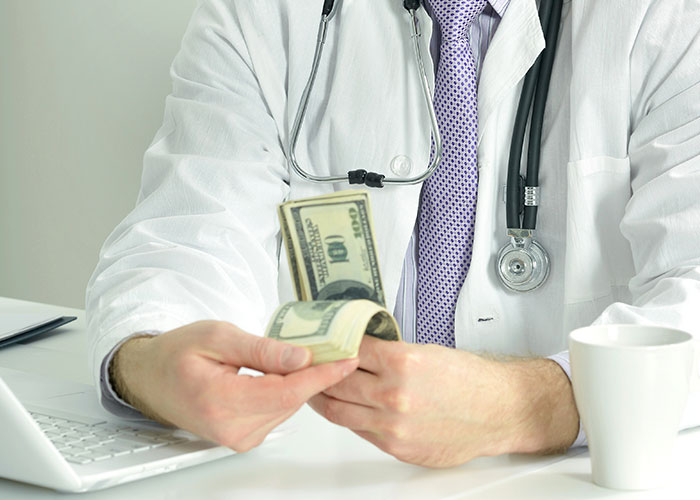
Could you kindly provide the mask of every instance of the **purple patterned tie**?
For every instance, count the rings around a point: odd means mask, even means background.
[[[469,39],[470,26],[487,5],[487,0],[428,0],[433,12],[433,20],[439,24],[442,36],[435,88],[435,108],[443,142],[443,157],[438,169],[424,184],[421,195],[418,228],[417,321],[417,343],[435,343],[451,347],[455,346],[454,328],[457,297],[466,277],[472,255],[477,189],[477,91],[476,70]]]

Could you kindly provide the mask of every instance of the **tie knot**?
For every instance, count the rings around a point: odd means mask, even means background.
[[[479,14],[483,11],[489,0],[428,0],[433,13],[433,19],[440,25],[442,43],[457,41],[468,37],[470,27]]]

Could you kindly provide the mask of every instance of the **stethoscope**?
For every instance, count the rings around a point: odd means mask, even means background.
[[[533,290],[542,285],[549,275],[550,263],[548,255],[542,245],[534,239],[540,192],[538,179],[543,119],[561,20],[562,0],[541,0],[539,11],[540,20],[546,41],[546,47],[526,76],[516,115],[510,150],[506,191],[507,236],[510,240],[499,252],[497,260],[497,273],[504,286],[511,290],[521,292]],[[324,0],[314,56],[309,78],[302,94],[290,135],[288,162],[291,169],[303,179],[316,183],[334,183],[345,182],[379,188],[389,185],[413,185],[423,182],[435,172],[442,158],[443,147],[425,67],[422,60],[420,43],[421,31],[416,13],[421,5],[421,0],[403,0],[404,7],[411,17],[411,31],[416,63],[426,106],[430,118],[434,151],[432,161],[423,173],[414,177],[390,177],[361,169],[350,171],[345,175],[333,176],[317,176],[310,173],[299,165],[296,155],[297,144],[319,68],[329,24],[343,0]],[[521,178],[520,171],[525,132],[529,120],[530,124],[526,178]]]
[[[432,175],[437,168],[442,157],[443,150],[442,141],[433,104],[431,92],[421,54],[419,40],[421,32],[416,12],[420,6],[422,0],[404,0],[404,6],[412,18],[411,26],[414,51],[426,107],[429,113],[434,143],[434,156],[428,168],[420,175],[413,177],[401,177],[387,178],[381,174],[360,169],[348,172],[346,176],[316,176],[303,169],[298,163],[296,156],[296,148],[298,139],[308,106],[309,98],[315,82],[326,38],[329,22],[335,15],[342,0],[324,0],[315,53],[309,78],[303,93],[291,131],[288,162],[292,169],[303,179],[317,183],[327,183],[348,182],[352,184],[364,184],[369,187],[382,188],[385,184],[408,185],[419,184]]]

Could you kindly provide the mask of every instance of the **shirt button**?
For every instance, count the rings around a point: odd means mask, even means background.
[[[412,160],[408,157],[404,155],[399,155],[392,159],[390,167],[393,174],[399,177],[407,177],[410,173],[412,169]]]

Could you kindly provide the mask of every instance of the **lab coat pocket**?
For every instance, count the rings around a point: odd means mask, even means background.
[[[629,243],[622,235],[619,226],[631,195],[629,158],[596,157],[569,163],[567,169],[568,196],[567,213],[565,299],[567,304],[609,297],[613,300],[623,300],[628,294],[628,283],[635,272]]]

